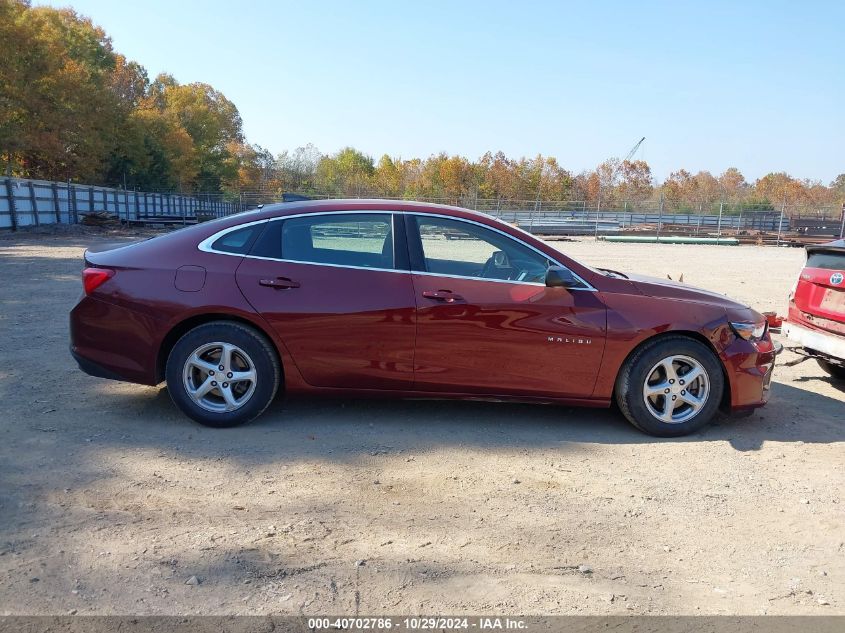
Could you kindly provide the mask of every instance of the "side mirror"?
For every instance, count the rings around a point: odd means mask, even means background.
[[[577,288],[582,286],[582,283],[575,277],[571,271],[564,267],[558,266],[550,266],[546,272],[545,283],[547,287]]]

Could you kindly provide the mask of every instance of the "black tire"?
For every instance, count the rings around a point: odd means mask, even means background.
[[[835,380],[840,381],[845,381],[845,366],[835,364],[820,358],[816,358],[817,362],[821,369],[829,375]]]
[[[668,335],[645,343],[631,355],[619,372],[615,387],[616,402],[624,415],[635,427],[648,434],[660,437],[675,437],[687,435],[700,429],[711,421],[718,410],[724,390],[724,376],[720,360],[706,345],[688,337],[680,335]],[[706,401],[699,411],[686,421],[671,423],[662,421],[650,411],[645,402],[643,388],[649,378],[648,373],[659,361],[674,355],[686,356],[698,362],[706,371],[709,384],[709,394]]]
[[[235,426],[248,422],[260,415],[273,400],[279,387],[281,376],[280,364],[274,346],[262,333],[244,324],[228,321],[214,321],[196,327],[182,336],[173,347],[168,357],[165,374],[168,390],[174,403],[188,416],[206,426],[220,428]],[[239,408],[231,411],[211,411],[202,407],[189,395],[183,379],[183,370],[189,357],[201,346],[215,342],[229,343],[236,346],[246,353],[254,366],[256,379],[253,392]]]

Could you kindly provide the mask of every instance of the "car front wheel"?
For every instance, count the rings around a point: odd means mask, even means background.
[[[621,411],[634,426],[649,434],[662,437],[675,437],[690,434],[706,425],[717,412],[722,397],[724,382],[720,361],[708,347],[697,341],[684,336],[666,336],[644,345],[628,359],[619,374],[616,384],[616,401]]]
[[[201,325],[189,331],[179,339],[171,351],[166,366],[166,379],[169,393],[175,404],[188,416],[204,425],[215,427],[235,426],[250,421],[262,413],[274,398],[280,382],[279,362],[271,343],[258,331],[240,323],[217,321]]]

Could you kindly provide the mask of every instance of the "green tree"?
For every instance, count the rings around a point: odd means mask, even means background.
[[[372,157],[350,147],[346,147],[334,155],[322,157],[317,166],[316,180],[320,190],[336,195],[360,196],[368,192],[370,188],[370,180],[375,170]]]
[[[197,191],[237,191],[239,162],[236,152],[243,142],[242,121],[236,106],[222,94],[208,84],[196,83],[181,85],[168,75],[159,75],[150,87],[150,104],[177,123],[192,140],[194,166],[196,175],[190,184]],[[189,183],[182,183],[183,188]]]
[[[323,156],[314,145],[309,143],[305,146],[299,147],[292,152],[285,151],[277,156],[275,166],[282,190],[292,192],[305,193],[314,192],[317,166]]]
[[[402,193],[402,175],[400,169],[397,164],[399,161],[393,159],[385,153],[380,159],[374,170],[373,177],[373,184],[378,195],[385,197],[401,197]]]

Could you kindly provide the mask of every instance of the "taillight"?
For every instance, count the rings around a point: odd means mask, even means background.
[[[89,295],[107,280],[115,275],[115,271],[110,269],[98,268],[85,268],[82,273],[84,291],[86,295]]]

